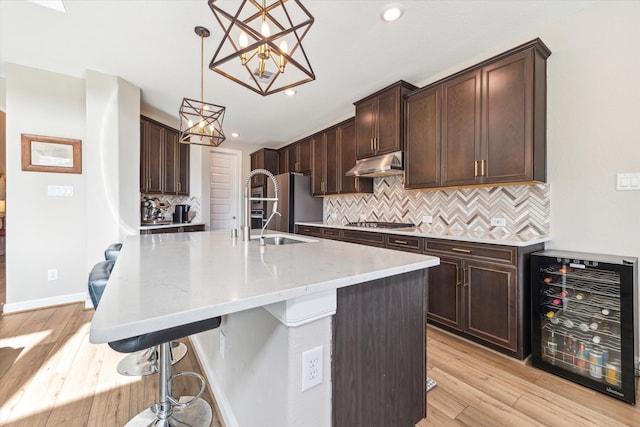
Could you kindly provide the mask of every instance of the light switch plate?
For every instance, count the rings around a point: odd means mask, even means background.
[[[46,193],[50,196],[56,196],[69,197],[73,196],[73,186],[63,186],[49,185],[47,189],[48,193]]]
[[[616,175],[616,191],[627,191],[640,190],[640,173],[621,173]]]
[[[506,219],[504,218],[491,218],[491,226],[505,227],[506,225]]]
[[[433,220],[433,217],[430,215],[424,215],[422,218],[422,222],[426,224],[432,224]]]

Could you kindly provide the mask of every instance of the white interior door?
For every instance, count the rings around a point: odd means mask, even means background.
[[[240,213],[241,191],[240,187],[241,161],[241,152],[236,150],[211,149],[210,158],[210,230],[223,229],[239,228],[241,219]]]

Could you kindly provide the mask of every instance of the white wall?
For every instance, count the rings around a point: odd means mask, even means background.
[[[63,299],[67,296],[78,298],[86,289],[87,240],[86,171],[91,166],[86,163],[87,156],[85,118],[85,84],[83,80],[8,63],[6,76],[7,138],[7,216],[7,253],[6,258],[7,302],[5,312],[11,311],[11,304],[48,298],[53,302],[58,297]],[[83,174],[69,174],[21,171],[21,133],[79,139],[83,140]],[[48,185],[73,186],[73,197],[52,197],[47,195]],[[47,269],[58,269],[58,281],[47,281]]]
[[[615,190],[615,174],[623,172],[640,172],[640,56],[632,53],[638,50],[637,42],[640,38],[640,2],[604,2],[593,9],[571,20],[568,26],[561,22],[541,35],[553,52],[548,63],[548,180],[551,185],[551,230],[553,239],[548,246],[555,248],[640,257],[640,191],[621,192]]]
[[[6,92],[7,126],[7,212],[10,219],[7,226],[7,301],[4,312],[16,311],[69,302],[86,300],[87,273],[93,265],[104,258],[103,251],[108,244],[122,240],[124,235],[137,232],[139,213],[139,89],[116,77],[88,71],[86,80],[7,63]],[[21,170],[20,133],[82,139],[83,174],[27,172]],[[73,197],[53,197],[47,195],[47,185],[73,186]],[[47,281],[47,269],[58,269],[58,281]]]

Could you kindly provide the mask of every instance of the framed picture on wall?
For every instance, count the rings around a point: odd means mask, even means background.
[[[27,171],[70,173],[82,174],[81,140],[25,134],[21,134],[22,151],[22,170]]]

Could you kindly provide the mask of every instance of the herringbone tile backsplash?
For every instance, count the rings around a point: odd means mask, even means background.
[[[478,232],[497,232],[520,234],[549,235],[550,231],[550,184],[540,184],[420,191],[403,189],[402,176],[392,176],[374,179],[374,194],[324,197],[324,214],[326,223],[330,225],[342,225],[348,222],[364,219],[369,221],[406,222],[422,225],[425,230],[437,233],[442,233],[451,230],[464,230]],[[491,218],[505,218],[506,227],[491,226]],[[431,215],[433,220],[432,224],[421,224],[423,217]]]

